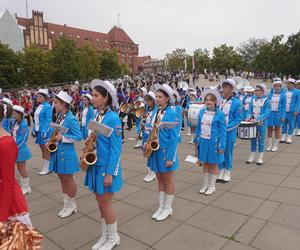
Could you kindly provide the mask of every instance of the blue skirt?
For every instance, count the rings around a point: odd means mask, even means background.
[[[176,153],[176,157],[174,162],[173,160],[173,165],[170,167],[166,167],[167,157],[166,159],[167,155],[166,149],[159,149],[159,150],[152,152],[152,153],[148,161],[150,169],[156,173],[163,173],[175,171],[178,169],[179,165],[179,160],[177,152]]]
[[[24,145],[20,148],[18,150],[18,155],[16,163],[17,161],[17,163],[29,160],[32,156],[29,149],[27,145],[26,144]]]
[[[88,136],[88,131],[87,126],[82,126],[81,129],[83,139],[86,139]]]
[[[113,177],[112,181],[112,185],[109,187],[104,187],[105,167],[95,166],[97,165],[93,165],[89,167],[88,168],[85,176],[84,185],[87,186],[90,191],[99,195],[103,195],[105,193],[114,193],[120,191],[123,185],[122,173],[121,166],[119,166],[118,175]]]
[[[45,145],[49,139],[50,138],[48,134],[47,133],[46,138],[43,138],[42,133],[40,132],[36,132],[36,139],[35,143],[41,145]]]
[[[58,148],[59,149],[55,152],[51,153],[51,155],[49,167],[49,171],[59,174],[73,174],[80,171],[80,167],[79,166],[80,164],[75,151],[74,149],[72,150],[67,151],[65,150],[61,150]]]
[[[271,112],[267,120],[267,126],[269,127],[278,126],[282,126],[283,123],[280,121],[280,117],[279,112],[275,111],[271,111]]]
[[[224,161],[224,154],[218,154],[218,149],[216,145],[212,143],[209,139],[200,138],[198,146],[198,158],[200,162],[205,163],[214,164],[218,164]]]

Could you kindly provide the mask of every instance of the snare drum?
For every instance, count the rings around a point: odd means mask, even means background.
[[[238,128],[238,137],[241,139],[253,139],[257,137],[257,122],[254,122],[242,121]]]
[[[193,126],[197,126],[198,118],[200,110],[204,108],[205,106],[204,104],[194,103],[193,105],[192,103],[188,111],[188,118],[190,122]]]

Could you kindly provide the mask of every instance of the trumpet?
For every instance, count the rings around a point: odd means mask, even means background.
[[[158,125],[159,124],[155,123],[151,133],[146,144],[145,145],[144,157],[149,158],[151,155],[153,151],[157,151],[159,148],[160,147],[158,139]]]
[[[95,147],[96,137],[96,133],[97,132],[93,131],[88,138],[85,144],[85,147],[82,154],[80,166],[82,170],[86,171],[88,167],[95,164],[97,160],[97,157]]]
[[[58,129],[55,129],[49,141],[47,142],[46,147],[49,152],[52,153],[57,151],[57,143],[56,136],[58,135],[59,131]]]

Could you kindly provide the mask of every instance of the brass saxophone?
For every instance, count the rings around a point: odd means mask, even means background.
[[[96,137],[96,133],[97,132],[93,131],[92,132],[88,138],[85,143],[85,147],[83,150],[83,154],[82,154],[80,166],[82,170],[86,171],[88,167],[95,164],[97,160],[96,149],[95,150]]]
[[[149,158],[151,155],[153,151],[157,151],[158,150],[160,145],[159,146],[158,135],[158,123],[155,123],[150,135],[145,146],[144,156],[147,158]]]
[[[57,151],[57,143],[56,136],[57,136],[59,132],[60,131],[56,128],[53,133],[49,141],[47,142],[46,147],[49,152],[52,153],[56,151]]]

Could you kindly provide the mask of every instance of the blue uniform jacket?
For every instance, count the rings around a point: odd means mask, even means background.
[[[259,116],[255,119],[258,120],[256,121],[263,122],[263,125],[265,125],[267,124],[267,120],[271,112],[270,104],[270,100],[265,96],[264,96],[261,98],[260,99],[265,98],[267,99],[264,102],[262,107],[261,107]],[[247,118],[249,119],[250,118],[253,116],[253,112],[254,108],[253,104],[254,100],[258,99],[256,96],[252,99],[252,100]]]
[[[170,107],[176,112],[178,121],[178,124],[176,128],[177,128],[178,141],[180,144],[181,140],[181,129],[183,117],[182,115],[183,113],[183,108],[179,105],[175,105]]]
[[[158,107],[155,105],[152,112],[149,113],[148,117],[146,117],[145,127],[144,130],[142,140],[142,145],[144,145],[146,143],[151,132],[153,127],[152,124],[152,122],[154,118],[155,117],[158,110]]]
[[[89,105],[88,110],[86,116],[86,124],[85,126],[87,127],[90,120],[93,120],[95,116],[95,113],[92,105]]]
[[[279,103],[278,108],[278,113],[279,119],[285,119],[286,115],[286,100],[285,91],[282,90],[280,93]],[[269,98],[271,104],[271,100],[274,93],[274,91],[271,91],[269,94],[268,98]]]
[[[288,112],[297,112],[297,114],[300,110],[300,91],[295,88],[294,88],[291,90],[290,91],[286,89],[285,93],[290,92],[294,93],[292,95],[290,106],[290,111]]]
[[[231,100],[232,101],[231,106],[229,112],[228,122],[227,127],[227,132],[231,131],[237,128],[242,120],[243,116],[242,117],[242,112],[243,110],[241,102],[235,97],[231,97],[230,101]]]
[[[47,102],[43,102],[43,103],[39,105],[43,105],[43,107],[39,114],[39,132],[41,132],[43,138],[47,138],[46,137],[51,135],[52,131],[51,127],[50,129],[50,124],[52,121],[52,109],[51,105]],[[35,126],[33,126],[33,131],[35,134]]]
[[[28,139],[28,135],[29,131],[27,123],[27,121],[23,119],[22,120],[19,126],[16,136],[16,143],[18,147],[19,151],[23,149],[21,148],[27,147],[26,143]]]

